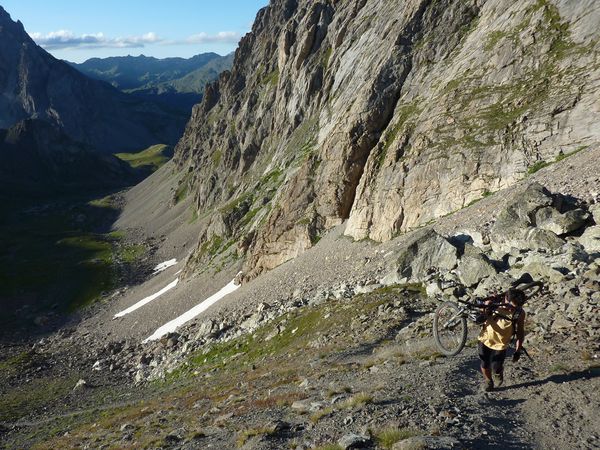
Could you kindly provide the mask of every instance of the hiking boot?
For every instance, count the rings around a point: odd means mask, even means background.
[[[492,380],[488,380],[486,379],[483,384],[482,387],[483,392],[489,392],[493,391],[494,387],[494,383]]]
[[[493,384],[498,387],[500,387],[503,383],[504,379],[503,378],[503,373],[496,373],[494,374],[493,375]]]

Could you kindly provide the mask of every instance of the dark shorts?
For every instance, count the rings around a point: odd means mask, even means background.
[[[481,342],[478,342],[478,351],[479,357],[481,361],[481,367],[488,369],[492,369],[496,372],[502,369],[504,361],[506,356],[507,350],[494,350],[488,347]]]

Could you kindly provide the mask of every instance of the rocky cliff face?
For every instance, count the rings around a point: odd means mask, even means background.
[[[320,233],[347,220],[346,234],[357,239],[368,238],[381,241],[445,215],[522,178],[540,166],[600,141],[598,30],[600,12],[593,1],[533,0],[518,2],[499,0],[412,0],[408,1],[360,0],[339,1],[276,0],[259,12],[252,31],[241,41],[232,70],[208,88],[202,103],[196,107],[176,151],[176,161],[187,174],[183,182],[190,188],[206,226],[193,262],[204,260],[238,239],[240,251],[246,254],[246,276],[250,278],[293,258],[315,243]]]
[[[21,22],[13,22],[8,14],[0,6],[0,128],[8,128],[21,121],[30,118],[43,120],[59,126],[73,139],[93,146],[101,152],[112,153],[118,151],[139,150],[156,143],[175,142],[179,137],[185,121],[185,115],[171,113],[153,103],[141,100],[122,93],[105,83],[89,79],[67,64],[56,59],[35,44],[25,31]]]

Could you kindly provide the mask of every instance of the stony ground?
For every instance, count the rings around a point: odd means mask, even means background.
[[[491,393],[481,393],[473,328],[467,348],[457,357],[441,357],[433,345],[429,329],[434,302],[411,288],[384,288],[370,294],[299,308],[256,330],[253,334],[211,346],[188,356],[187,362],[160,382],[128,387],[114,374],[87,380],[88,385],[71,392],[76,376],[54,402],[2,429],[3,444],[8,448],[245,448],[249,449],[314,448],[354,448],[348,442],[368,448],[389,448],[398,440],[397,448],[593,448],[600,444],[595,418],[598,414],[600,373],[596,356],[586,352],[585,342],[578,351],[568,353],[553,341],[565,340],[557,335],[545,343],[529,346],[534,362],[507,363],[506,384]],[[36,374],[29,374],[30,382],[36,383]]]
[[[10,448],[333,448],[361,445],[389,449],[392,441],[403,440],[402,448],[570,448],[597,448],[600,434],[594,418],[598,413],[598,263],[575,265],[570,276],[553,278],[551,290],[528,304],[528,345],[535,362],[507,363],[507,385],[492,394],[481,394],[474,341],[458,357],[442,358],[431,341],[431,313],[437,303],[422,292],[429,284],[382,287],[379,282],[394,268],[404,237],[382,244],[365,241],[353,243],[336,229],[309,252],[244,286],[177,335],[143,348],[139,341],[147,332],[197,303],[231,279],[238,269],[234,263],[212,277],[209,271],[184,281],[177,290],[130,320],[112,321],[112,315],[170,280],[181,267],[176,266],[142,284],[122,289],[44,339],[29,343],[15,342],[2,346],[0,361],[0,445]],[[447,235],[457,230],[489,230],[489,221],[533,181],[543,182],[552,192],[562,192],[590,203],[598,200],[597,149],[590,149],[546,168],[504,194],[491,196],[434,224],[436,230]],[[177,212],[149,230],[131,218],[140,212],[158,214],[171,210],[167,200],[173,192],[155,192],[156,179],[152,177],[127,198],[128,206],[120,220],[125,229],[138,230],[139,238],[152,238],[155,263],[174,257],[184,261],[188,249],[184,244],[194,232],[194,222],[182,217],[188,205],[176,205]],[[573,170],[592,183],[572,178]],[[73,389],[81,378],[87,384]],[[563,263],[560,253],[552,263]]]

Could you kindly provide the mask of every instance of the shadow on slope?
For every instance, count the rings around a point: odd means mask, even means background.
[[[120,212],[112,196],[98,199],[105,191],[38,199],[0,194],[0,307],[4,312],[0,318],[0,341],[14,342],[53,330],[63,324],[69,314],[92,303],[115,288],[129,274],[135,272],[135,263],[146,251],[145,246],[128,244],[121,233],[110,231]]]

